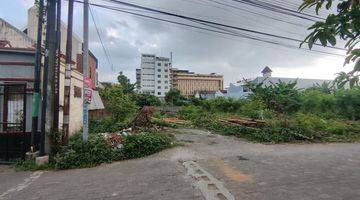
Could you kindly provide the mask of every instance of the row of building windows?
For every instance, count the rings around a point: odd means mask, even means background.
[[[152,65],[156,63],[154,62],[150,62],[144,61],[143,64],[152,64]]]
[[[164,75],[165,78],[168,78],[168,75]],[[158,75],[158,78],[161,78],[161,75]]]
[[[169,66],[168,63],[165,63],[164,65],[165,67]],[[161,63],[156,64],[159,66],[161,66]]]
[[[154,87],[154,85],[142,85],[142,87]]]
[[[168,89],[168,86],[165,86],[164,89]],[[159,89],[161,89],[161,86],[156,87]]]
[[[161,84],[161,80],[158,80],[158,84]],[[164,81],[165,84],[168,84],[168,81]]]
[[[168,69],[165,69],[164,72],[168,72]],[[161,72],[161,69],[156,70],[159,72]]]

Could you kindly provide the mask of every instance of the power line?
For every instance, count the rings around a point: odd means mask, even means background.
[[[242,8],[237,6],[225,3],[214,0],[208,0],[208,1],[221,5],[233,8],[234,9],[240,10],[246,12],[256,15],[260,16],[274,20],[289,24],[306,28],[308,28],[304,25],[299,23],[287,21],[279,18],[274,17],[257,12],[249,10],[249,9]]]
[[[257,37],[242,33],[232,32],[231,32],[227,30],[219,28],[221,27],[216,27],[216,28],[221,30],[216,30],[203,27],[195,26],[196,25],[187,24],[159,18],[141,14],[137,13],[131,12],[114,7],[105,5],[95,4],[91,4],[90,2],[90,5],[101,7],[103,8],[121,12],[131,14],[133,15],[151,19],[170,23],[189,27],[204,30],[221,34],[229,35],[244,38],[263,42],[271,44],[278,45],[285,47],[296,49],[300,49],[297,47],[277,42],[271,41],[267,39]],[[334,53],[316,50],[310,50],[313,52],[321,53],[331,55],[339,56],[343,56],[344,55]],[[201,22],[199,22],[205,24],[209,26],[208,24]],[[80,1],[75,1],[78,2],[83,3]],[[309,50],[307,49],[301,49],[304,50]]]
[[[105,0],[107,1],[127,6],[145,10],[154,12],[169,16],[175,17],[188,20],[191,21],[195,21],[213,25],[237,30],[245,32],[247,32],[255,34],[262,35],[275,38],[287,40],[301,43],[303,40],[292,38],[285,36],[277,35],[269,33],[259,31],[230,25],[224,24],[218,22],[205,20],[197,18],[181,15],[168,12],[155,9],[142,6],[135,4],[120,1],[116,0]],[[327,47],[330,48],[346,51],[347,50],[342,48],[336,47]],[[320,44],[313,44],[317,46],[323,46]]]
[[[112,61],[111,63],[111,59],[109,53],[108,53],[106,48],[105,47],[99,32],[99,30],[96,23],[91,7],[89,6],[90,13],[95,27],[97,34],[101,44],[103,50],[109,64],[110,64],[112,72],[113,70],[114,72],[114,67]]]
[[[294,10],[284,7],[261,1],[257,0],[253,1],[254,0],[232,0],[232,1],[249,5],[268,10],[273,12],[277,12],[283,14],[288,15],[299,18],[304,19],[315,22],[317,21],[314,19],[321,20],[326,20],[323,18],[318,16],[305,13],[302,13],[296,10]]]

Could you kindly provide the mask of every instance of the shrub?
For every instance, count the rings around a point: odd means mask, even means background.
[[[171,89],[166,93],[165,98],[166,103],[170,104],[171,105],[177,106],[181,106],[185,104],[184,100],[185,100],[181,95],[180,91],[176,89],[172,89],[174,88]]]
[[[166,134],[144,133],[142,134],[132,135],[127,137],[123,145],[123,147],[121,151],[124,157],[127,158],[137,158],[149,155],[170,147],[173,139],[170,135]]]
[[[89,124],[89,132],[92,133],[98,133],[115,132],[123,129],[126,128],[129,122],[130,121],[118,121],[113,118],[114,117],[109,116],[102,119],[96,120],[91,120]]]
[[[288,83],[278,80],[280,81],[277,83],[272,83],[269,85],[265,85],[262,83],[255,85],[248,83],[248,87],[254,92],[250,97],[259,99],[264,102],[267,108],[283,114],[290,114],[298,111],[300,107],[300,100],[299,102],[300,95],[299,91],[296,87],[296,81]]]
[[[99,135],[90,135],[89,140],[87,141],[83,141],[80,134],[76,134],[71,138],[70,143],[70,147],[69,151],[62,155],[61,154],[57,154],[54,159],[55,165],[54,163],[55,168],[62,169],[81,168],[86,167],[90,167],[98,165],[102,163],[108,163],[112,161],[115,156],[115,152],[107,142],[103,136]]]
[[[148,106],[161,106],[162,103],[161,102],[159,98],[153,95],[146,93],[142,94],[134,94],[133,98],[135,101],[137,105],[137,106],[141,107]]]
[[[203,100],[202,102],[202,106],[205,110],[215,112],[229,112],[234,113],[238,111],[239,111],[240,107],[242,106],[243,102],[242,100],[235,100],[231,98],[229,98],[219,97],[214,99],[208,100]]]
[[[360,88],[353,88],[355,89],[341,90],[335,93],[335,97],[337,102],[337,106],[338,106],[340,110],[339,114],[343,116],[345,118],[352,120],[360,120]]]
[[[123,93],[123,88],[119,85],[113,85],[115,86],[110,86],[105,88],[105,89],[100,92],[102,99],[104,102],[106,108],[110,113],[113,119],[117,122],[123,122],[127,121],[135,115],[137,111],[137,107],[135,103],[130,97],[130,96]]]
[[[313,90],[308,90],[302,93],[300,100],[302,104],[301,109],[302,112],[307,113],[315,114],[316,115],[327,118],[336,118],[338,113],[338,108],[336,100],[334,95],[333,94],[325,93],[319,90],[311,89]]]
[[[190,106],[184,106],[180,108],[179,113],[180,117],[183,119],[189,120],[193,120],[197,118],[201,111],[200,108],[197,107],[193,105],[188,105]]]

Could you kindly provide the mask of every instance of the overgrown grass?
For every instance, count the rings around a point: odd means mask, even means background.
[[[259,127],[248,127],[240,125],[230,125],[220,121],[220,118],[225,118],[229,116],[229,113],[211,113],[200,109],[196,107],[190,106],[180,110],[181,117],[186,119],[191,120],[193,127],[202,128],[224,135],[231,135],[247,139],[251,141],[266,143],[311,142],[349,142],[360,141],[360,123],[353,121],[352,122],[341,120],[327,120],[315,115],[301,113],[297,113],[291,116],[286,115],[274,116],[266,120],[266,125]],[[230,114],[233,118],[237,116],[233,114]]]
[[[91,134],[88,141],[82,141],[80,133],[71,137],[69,150],[63,154],[60,153],[50,156],[49,164],[41,166],[37,166],[34,160],[26,160],[18,163],[14,166],[19,170],[31,170],[29,171],[47,169],[58,170],[80,168],[93,167],[103,163],[109,163],[126,159],[138,158],[147,156],[173,146],[174,137],[169,134],[155,133],[140,133],[142,134],[131,135],[126,137],[122,148],[114,151],[102,135],[96,134]]]

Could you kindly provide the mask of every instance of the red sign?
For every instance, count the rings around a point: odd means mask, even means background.
[[[93,90],[92,92],[93,84],[93,83],[90,77],[84,77],[83,82],[84,90],[83,88],[84,92],[84,102],[86,103],[90,103],[92,98]]]

